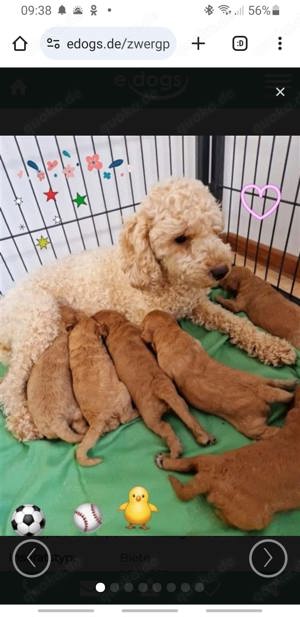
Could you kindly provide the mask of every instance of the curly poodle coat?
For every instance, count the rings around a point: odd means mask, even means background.
[[[171,312],[176,318],[189,317],[196,323],[203,324],[209,329],[216,329],[229,334],[231,341],[262,361],[269,364],[294,363],[295,352],[289,343],[258,330],[249,322],[210,302],[207,296],[209,289],[230,269],[232,260],[230,246],[223,243],[219,236],[222,229],[222,217],[219,207],[211,193],[200,181],[182,178],[170,180],[153,188],[136,214],[124,225],[118,244],[108,249],[98,249],[70,256],[38,270],[6,295],[0,302],[0,360],[9,357],[9,370],[0,387],[0,399],[4,405],[8,427],[19,440],[27,440],[41,437],[28,412],[25,397],[25,386],[32,366],[57,335],[59,330],[59,301],[69,304],[90,316],[102,309],[121,310],[134,324],[139,324],[150,310],[159,309]]]

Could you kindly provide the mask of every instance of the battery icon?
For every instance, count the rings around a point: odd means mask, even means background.
[[[274,5],[272,9],[272,14],[275,15],[279,15],[280,13],[280,7],[278,5]]]

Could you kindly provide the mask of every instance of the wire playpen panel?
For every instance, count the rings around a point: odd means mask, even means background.
[[[233,250],[235,263],[247,266],[297,301],[300,297],[300,136],[231,136],[225,137],[203,136],[48,136],[1,137],[1,196],[0,213],[1,257],[1,293],[4,293],[27,273],[66,255],[115,243],[125,218],[136,210],[152,185],[171,176],[197,177],[207,184],[222,203],[225,229],[224,239],[230,242]],[[281,191],[280,205],[271,215],[261,219],[274,204],[275,196],[272,190],[264,191],[261,199],[253,189],[246,191],[245,198],[256,216],[250,214],[242,205],[241,189],[250,183],[262,187],[268,184],[276,185]]]
[[[68,137],[52,136],[26,137],[1,137],[1,216],[0,220],[1,236],[1,292],[3,293],[26,274],[37,267],[69,254],[115,243],[125,218],[136,210],[151,186],[160,180],[174,175],[195,177],[195,162],[196,158],[195,137],[167,136],[146,136],[110,137],[90,136]]]

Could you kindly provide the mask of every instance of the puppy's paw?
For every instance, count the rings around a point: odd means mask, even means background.
[[[210,446],[215,444],[217,441],[216,437],[214,435],[207,433],[206,435],[202,435],[197,438],[197,443],[198,443],[204,447]]]
[[[155,463],[158,468],[163,469],[164,467],[163,463],[164,459],[166,456],[166,454],[162,453],[158,453],[155,457]]]

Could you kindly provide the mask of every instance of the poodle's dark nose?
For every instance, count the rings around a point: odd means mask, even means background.
[[[229,271],[229,268],[225,265],[221,265],[212,269],[210,272],[215,279],[218,280],[222,279]]]

